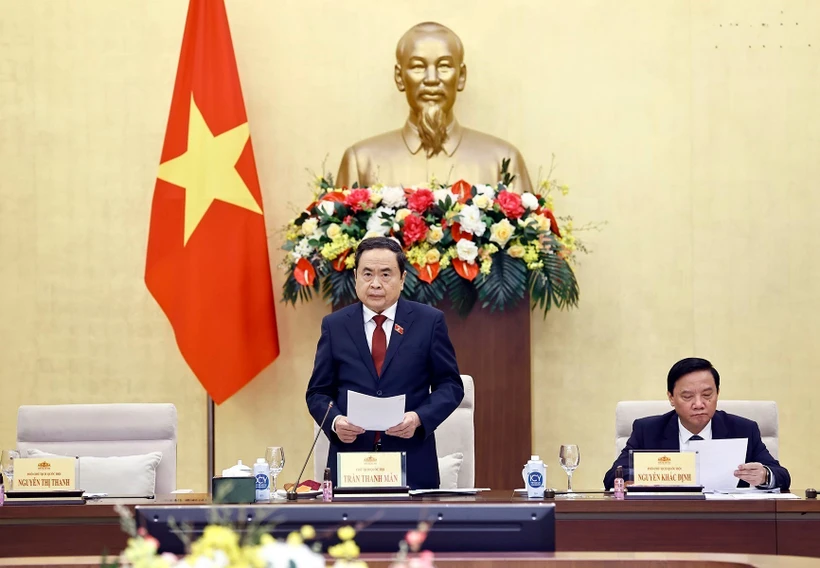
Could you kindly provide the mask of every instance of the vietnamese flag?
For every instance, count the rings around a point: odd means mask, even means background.
[[[220,405],[266,368],[280,354],[262,199],[229,27],[223,0],[190,0],[173,95],[152,205],[145,275],[147,287],[171,322],[181,354],[212,399]]]

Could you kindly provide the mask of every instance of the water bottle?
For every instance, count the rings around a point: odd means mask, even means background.
[[[539,456],[533,455],[527,463],[522,471],[522,473],[527,491],[528,498],[544,498],[546,486],[546,466]]]
[[[257,502],[269,502],[271,498],[270,485],[270,467],[264,458],[258,458],[253,467],[253,472],[256,482],[255,498]]]

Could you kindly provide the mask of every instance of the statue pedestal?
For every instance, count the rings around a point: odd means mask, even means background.
[[[531,336],[529,300],[528,296],[515,307],[508,310],[491,312],[476,305],[466,318],[461,317],[446,305],[439,306],[444,312],[451,340],[455,348],[460,373],[473,376],[475,387],[475,397],[476,487],[489,487],[493,489],[511,489],[525,487],[520,470],[532,454],[531,397]]]

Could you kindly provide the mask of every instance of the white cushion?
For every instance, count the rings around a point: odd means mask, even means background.
[[[176,489],[177,431],[177,412],[174,404],[162,403],[116,403],[106,404],[25,405],[18,408],[17,433],[17,448],[21,453],[34,449],[62,456],[87,456],[104,457],[147,454],[151,452],[161,452],[162,459],[156,473],[156,494],[168,494]]]
[[[88,493],[105,493],[112,496],[151,496],[155,495],[157,468],[162,458],[162,452],[153,452],[148,454],[140,455],[105,457],[79,456],[79,488]],[[27,455],[31,457],[61,457],[54,454],[45,452],[35,449],[30,449]]]
[[[459,453],[449,454],[438,459],[440,478],[440,489],[454,489],[458,488],[459,473],[464,458],[463,453]]]

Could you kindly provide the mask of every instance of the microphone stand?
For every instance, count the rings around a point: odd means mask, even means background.
[[[323,432],[323,427],[329,414],[330,410],[333,406],[333,402],[330,402],[323,418],[321,422],[319,430],[317,432],[310,450],[297,479],[291,490],[287,492],[287,501],[297,501],[297,495],[296,490],[301,480],[301,478],[312,454],[319,436]]]

